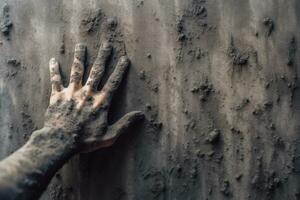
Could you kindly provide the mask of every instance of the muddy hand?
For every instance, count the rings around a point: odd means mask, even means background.
[[[88,152],[96,150],[100,148],[111,146],[118,137],[123,133],[135,122],[143,118],[143,114],[139,111],[131,112],[126,115],[113,125],[109,126],[107,120],[108,112],[113,96],[120,84],[125,73],[129,65],[129,59],[125,56],[121,57],[115,69],[104,86],[101,91],[97,91],[98,85],[104,73],[106,63],[112,52],[112,47],[108,42],[104,42],[101,46],[99,52],[90,72],[89,78],[84,86],[82,81],[85,69],[84,66],[86,54],[86,46],[82,44],[77,44],[75,48],[74,61],[72,66],[69,85],[64,89],[58,63],[53,57],[49,64],[52,87],[52,91],[49,106],[46,113],[45,126],[63,131],[67,134],[72,134],[78,141],[78,147],[80,152]]]

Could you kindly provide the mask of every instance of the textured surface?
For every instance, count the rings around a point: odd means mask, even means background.
[[[71,160],[54,179],[43,199],[102,199],[106,200],[137,199],[201,200],[210,199],[300,199],[299,121],[300,97],[298,87],[299,60],[300,4],[298,0],[226,0],[184,0],[114,0],[62,0],[12,0],[8,1],[9,11],[1,0],[0,27],[0,99],[0,158],[7,156],[26,141],[32,130],[42,127],[44,112],[48,103],[50,88],[47,62],[53,55],[60,61],[65,77],[69,74],[75,43],[82,42],[88,45],[88,64],[94,60],[101,38],[105,37],[101,32],[107,17],[117,17],[109,22],[112,26],[119,25],[112,36],[116,48],[111,67],[122,50],[122,38],[126,45],[126,51],[132,62],[130,71],[119,95],[115,98],[111,118],[113,122],[129,110],[143,110],[147,117],[146,122],[136,127],[135,131],[120,139],[113,148],[77,157]]]

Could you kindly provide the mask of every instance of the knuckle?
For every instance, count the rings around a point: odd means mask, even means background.
[[[57,73],[57,72],[53,70],[50,71],[50,76],[53,77],[58,74]]]
[[[74,74],[71,75],[71,82],[70,80],[71,84],[73,82],[79,82],[81,79],[81,73],[76,71],[72,73]]]
[[[50,71],[52,72],[56,72],[57,70],[57,65],[50,65]]]
[[[76,58],[72,65],[72,69],[73,68],[76,70],[83,70],[83,66],[81,62],[78,60]]]
[[[52,82],[59,82],[60,81],[60,77],[56,74],[53,74],[52,78]]]

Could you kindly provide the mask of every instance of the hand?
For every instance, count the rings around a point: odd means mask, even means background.
[[[114,143],[118,136],[125,132],[132,124],[138,120],[142,119],[144,115],[140,112],[136,111],[127,114],[113,125],[109,126],[107,120],[109,107],[113,96],[120,84],[125,73],[129,65],[129,59],[125,56],[121,57],[114,71],[101,91],[97,91],[98,85],[104,73],[106,63],[111,54],[112,48],[108,42],[104,42],[101,46],[98,55],[91,69],[89,77],[85,85],[83,85],[82,80],[84,72],[84,66],[86,54],[86,46],[82,44],[77,44],[75,48],[74,61],[72,66],[69,85],[64,89],[58,63],[53,57],[49,64],[52,88],[50,103],[46,113],[45,122],[45,127],[49,127],[63,132],[69,134],[78,139],[78,147],[80,152],[89,152],[101,148],[110,146]]]

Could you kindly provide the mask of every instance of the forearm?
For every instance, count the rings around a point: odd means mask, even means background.
[[[53,176],[62,166],[76,151],[76,146],[75,141],[71,134],[62,133],[61,131],[48,128],[44,128],[34,132],[28,142],[24,146],[7,158],[0,162],[0,199],[10,200],[14,199],[31,200],[39,198],[42,193],[45,189]]]

